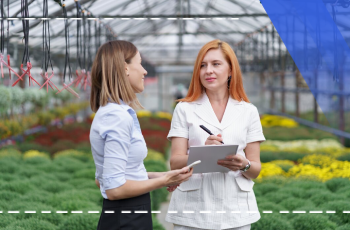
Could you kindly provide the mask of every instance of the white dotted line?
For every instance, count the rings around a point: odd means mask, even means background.
[[[304,211],[293,211],[291,212],[287,210],[282,210],[284,211],[279,211],[279,213],[284,214],[289,213],[300,214],[304,214],[308,213],[313,214],[321,214],[324,212],[322,211],[308,211],[310,212]],[[7,213],[12,214],[18,214],[21,212],[16,210],[17,211],[11,210],[13,211],[7,211]],[[148,211],[146,210],[140,210],[138,211],[134,211],[134,213],[146,213],[147,215]],[[33,214],[37,213],[37,211],[33,211],[27,210],[29,211],[24,211],[24,213],[29,214]],[[72,214],[80,214],[85,213],[82,211],[71,211]],[[186,214],[192,214],[196,212],[187,210],[185,211],[181,211]],[[101,212],[99,211],[89,211],[86,213],[93,214],[98,214]],[[199,213],[204,214],[209,214],[213,212],[211,211],[199,211]],[[270,214],[274,212],[270,210],[265,210],[267,211],[261,211],[265,214]],[[66,214],[69,212],[67,211],[56,211],[56,213],[62,214]],[[111,214],[116,212],[111,210],[107,210],[103,212],[106,213]],[[132,211],[128,210],[122,210],[121,213],[132,213]],[[217,211],[214,213],[223,214],[227,213],[227,211]],[[335,211],[325,211],[325,213],[330,214],[334,214],[337,212]],[[341,212],[345,214],[350,214],[350,211],[345,210]],[[173,214],[175,214],[179,212],[177,211],[168,211],[168,213]],[[244,213],[258,213],[258,211],[247,211]],[[236,214],[241,213],[241,211],[231,211],[231,213],[235,213]],[[39,211],[42,213],[53,213],[50,211]],[[151,211],[151,213],[156,213],[158,214],[162,212],[160,211]],[[0,211],[0,214],[5,213],[2,211]]]

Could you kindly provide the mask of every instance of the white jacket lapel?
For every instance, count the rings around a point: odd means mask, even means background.
[[[209,100],[209,99],[205,93],[203,93],[201,97],[193,103],[196,103],[196,107],[195,112],[199,117],[208,123],[218,128],[218,129],[222,129],[221,126],[221,125],[216,116]],[[204,126],[206,125],[204,124],[203,124]]]
[[[240,115],[242,112],[244,108],[243,103],[243,101],[239,102],[240,101],[235,100],[230,97],[226,107],[225,112],[223,118],[221,122],[221,128],[222,130],[226,128],[234,121],[238,119],[239,119]]]

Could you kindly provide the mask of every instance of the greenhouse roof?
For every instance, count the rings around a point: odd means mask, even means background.
[[[86,32],[87,34],[89,24],[92,37],[88,46],[94,48],[90,51],[94,54],[98,40],[102,43],[109,39],[127,40],[133,42],[138,48],[143,56],[152,63],[156,65],[175,65],[192,64],[199,50],[205,43],[214,39],[220,39],[233,45],[241,41],[248,34],[259,30],[269,24],[270,20],[259,0],[123,0],[78,0],[79,5],[92,14],[84,16],[91,19],[85,20]],[[51,52],[64,54],[65,42],[65,25],[62,15],[61,1],[48,0],[51,37]],[[43,45],[42,34],[43,0],[29,0],[30,29],[29,45],[33,48],[39,48]],[[76,57],[76,45],[77,23],[79,20],[83,29],[83,21],[77,19],[76,3],[72,0],[67,0],[65,3],[69,18],[70,48],[71,56]],[[12,20],[10,28],[11,42],[22,43],[23,32],[21,20]],[[9,18],[21,17],[21,1],[10,0]],[[5,0],[4,10],[7,17],[7,1]],[[100,24],[101,30],[97,32]]]

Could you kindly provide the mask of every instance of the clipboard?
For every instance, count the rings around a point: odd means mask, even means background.
[[[225,173],[231,171],[228,168],[218,165],[217,162],[220,159],[225,159],[226,156],[231,155],[236,155],[238,147],[238,145],[206,145],[204,146],[191,146],[189,150],[189,155],[187,165],[189,165],[197,160],[201,160],[201,163],[193,167],[193,173],[206,173],[221,172]]]

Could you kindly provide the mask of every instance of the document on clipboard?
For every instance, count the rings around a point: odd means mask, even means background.
[[[193,173],[202,173],[223,172],[228,172],[231,170],[225,167],[224,167],[217,164],[217,161],[221,159],[225,159],[226,156],[233,155],[237,154],[238,145],[207,145],[203,146],[191,146],[189,150],[189,155],[187,165],[189,165],[194,162],[199,160],[202,162],[194,167],[193,168]]]

